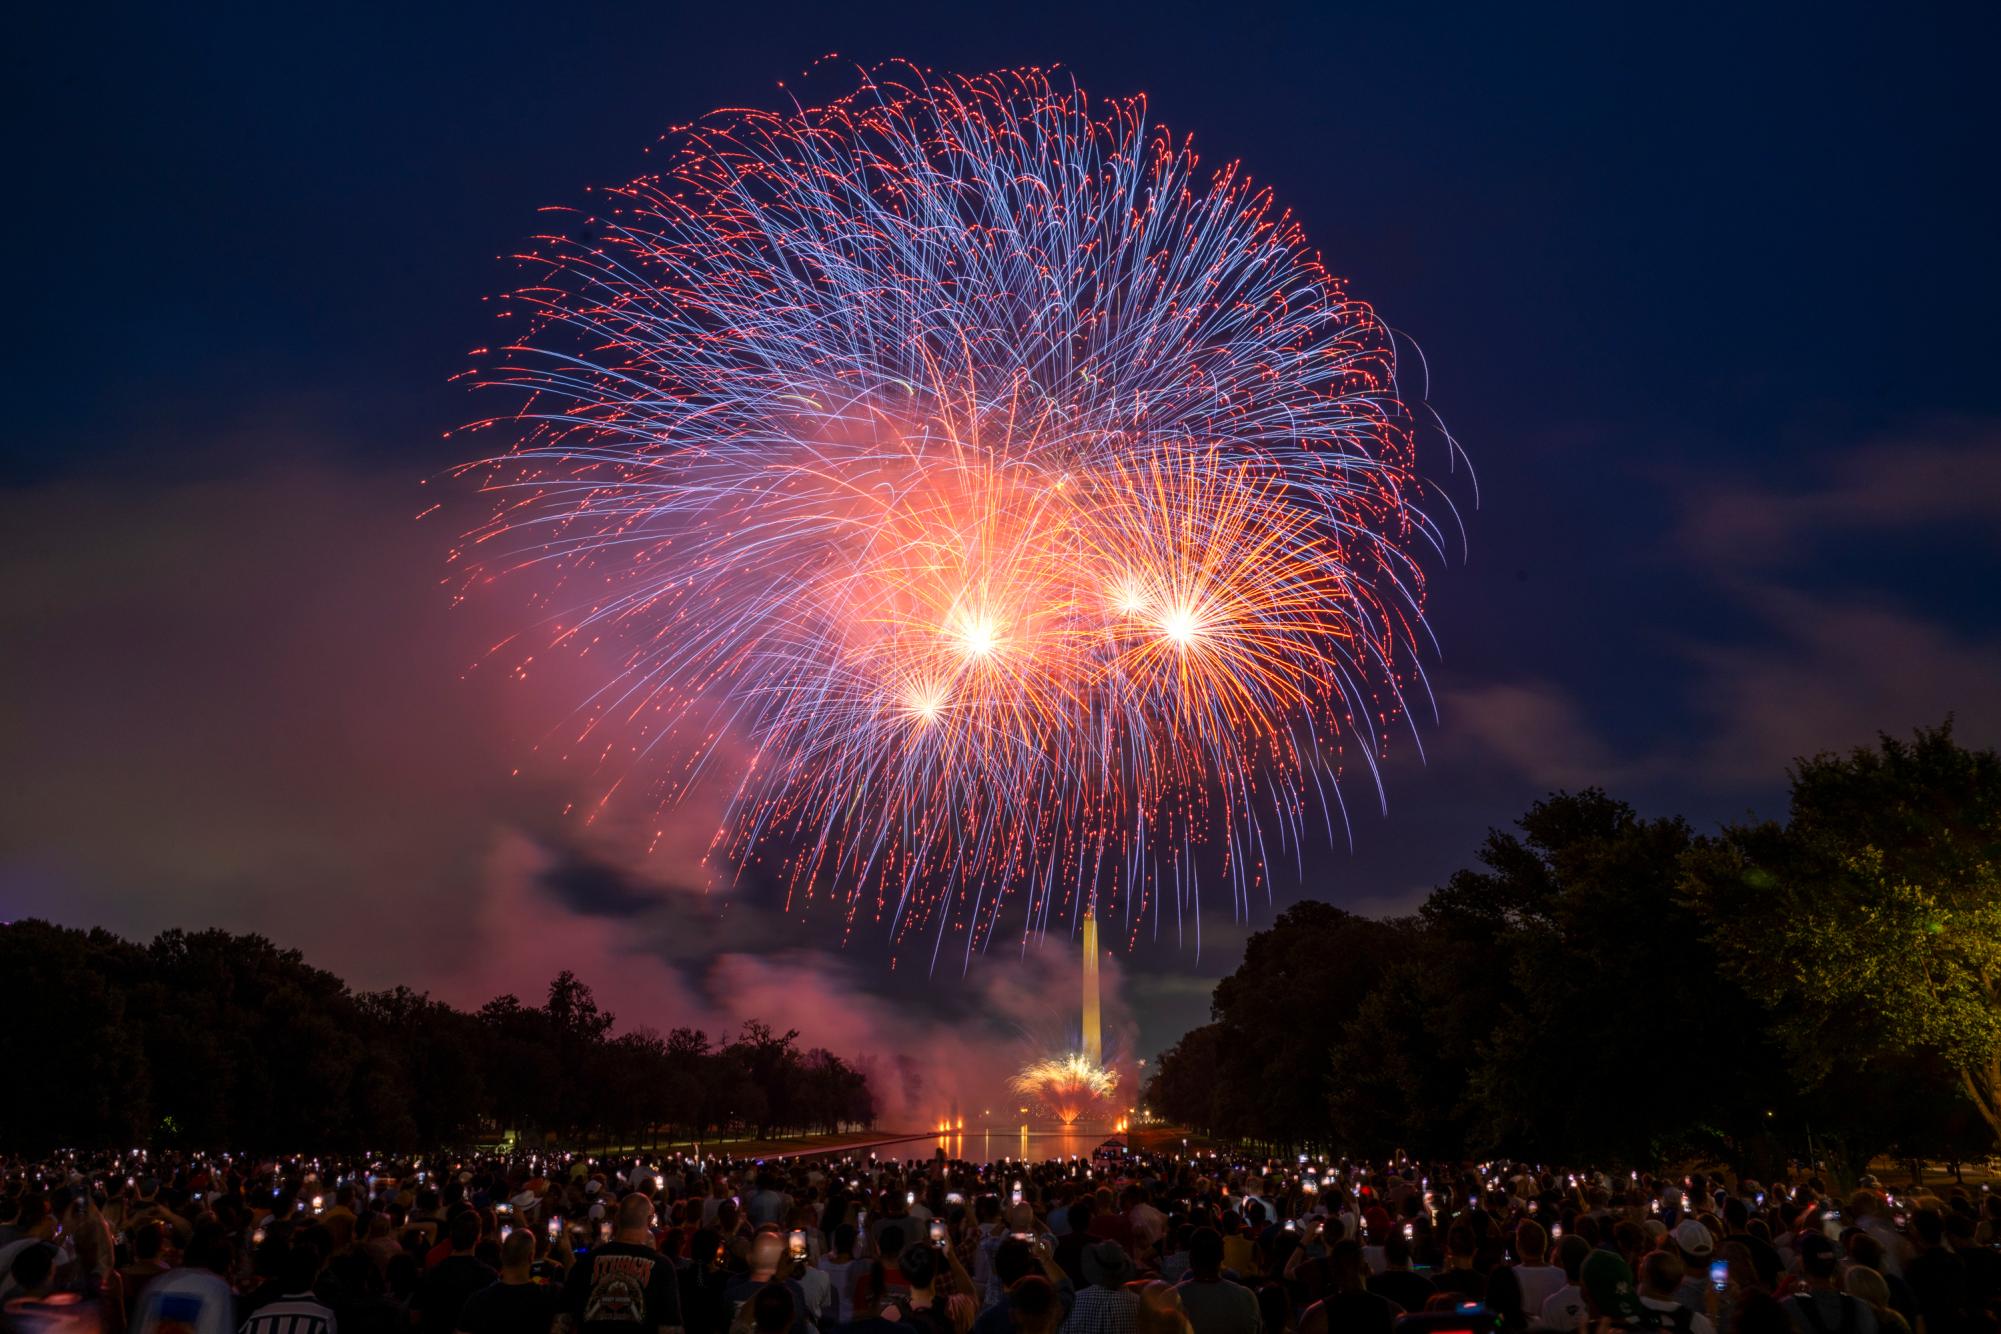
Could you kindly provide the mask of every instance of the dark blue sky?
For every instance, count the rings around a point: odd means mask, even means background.
[[[634,890],[676,880],[673,866],[633,868],[564,832],[552,793],[502,787],[536,711],[458,673],[480,631],[444,609],[419,481],[460,456],[440,435],[471,412],[447,378],[491,331],[484,297],[512,281],[496,259],[535,226],[534,209],[637,174],[659,130],[719,105],[764,103],[822,53],[963,71],[1059,63],[1100,96],[1140,91],[1215,164],[1239,157],[1297,211],[1334,270],[1425,349],[1437,406],[1480,469],[1468,564],[1435,572],[1441,721],[1425,733],[1431,764],[1393,763],[1390,816],[1358,815],[1354,851],[1330,849],[1291,887],[1375,912],[1407,907],[1541,791],[1591,783],[1702,824],[1781,808],[1787,757],[1957,715],[1969,739],[2000,741],[2001,391],[1992,321],[2001,304],[1992,59],[2001,27],[1992,6],[1212,6],[1063,4],[356,7],[47,11],[14,29],[5,94],[14,133],[8,424],[0,438],[0,632],[0,685],[20,715],[1,735],[0,916],[40,913],[137,932],[181,922],[260,928],[369,983],[408,979],[460,994],[564,961],[507,935],[523,918],[579,933],[544,939],[616,959],[663,957],[720,1014],[761,983],[718,974],[711,955],[773,950],[894,1013],[909,990],[880,982],[873,941],[816,963],[807,930],[741,904],[723,924]],[[1193,1021],[1242,936],[1219,920],[1203,956],[1142,943],[1127,971],[1148,1051]],[[487,972],[397,942],[396,921],[464,931]]]

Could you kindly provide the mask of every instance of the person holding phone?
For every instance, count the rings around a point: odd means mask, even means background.
[[[1687,1266],[1678,1253],[1666,1250],[1656,1250],[1643,1257],[1637,1274],[1639,1303],[1643,1311],[1650,1312],[1663,1329],[1672,1328],[1676,1334],[1716,1334],[1714,1325],[1707,1315],[1683,1305],[1676,1296],[1688,1272]]]

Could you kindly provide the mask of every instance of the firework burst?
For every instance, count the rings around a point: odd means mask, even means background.
[[[1110,1104],[1116,1092],[1118,1081],[1116,1072],[1081,1053],[1071,1053],[1063,1056],[1038,1060],[1028,1065],[1010,1080],[1010,1088],[1016,1093],[1034,1099],[1048,1112],[1066,1125],[1074,1124],[1087,1110]]]
[[[979,946],[1014,903],[1026,938],[1090,907],[1129,926],[1192,918],[1201,879],[1227,884],[1240,911],[1267,883],[1269,861],[1337,813],[1344,757],[1375,767],[1418,673],[1426,580],[1417,555],[1441,536],[1422,508],[1414,416],[1399,396],[1393,334],[1321,266],[1296,221],[1233,165],[1207,176],[1138,98],[1099,102],[1037,70],[938,80],[901,66],[824,105],[721,113],[671,135],[664,170],[611,191],[518,258],[533,276],[503,307],[516,332],[469,374],[514,404],[474,426],[508,433],[508,446],[469,466],[497,504],[461,550],[469,584],[531,573],[548,640],[612,663],[576,730],[605,763],[609,789],[636,775],[662,803],[712,781],[734,793],[710,857],[894,924]]]

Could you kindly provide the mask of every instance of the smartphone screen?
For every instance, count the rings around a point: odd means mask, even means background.
[[[1729,1279],[1728,1261],[1719,1260],[1712,1263],[1709,1268],[1709,1278],[1714,1291],[1723,1292],[1727,1287]]]

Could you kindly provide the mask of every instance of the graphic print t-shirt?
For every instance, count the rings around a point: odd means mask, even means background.
[[[584,1334],[651,1334],[656,1329],[682,1326],[678,1280],[673,1262],[654,1249],[614,1241],[595,1248],[574,1267],[565,1290],[564,1310],[581,1326]]]

